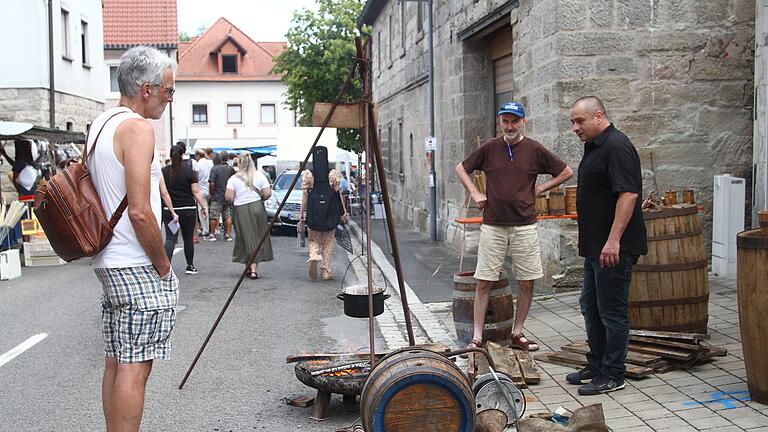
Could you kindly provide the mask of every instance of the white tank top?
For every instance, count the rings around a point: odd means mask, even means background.
[[[113,137],[118,126],[128,118],[143,118],[125,107],[115,107],[104,112],[93,121],[91,127],[91,135],[87,144],[89,152],[87,165],[104,210],[106,218],[110,218],[126,194],[125,168],[116,158],[113,148]],[[96,268],[117,268],[150,265],[151,261],[141,246],[128,216],[127,207],[114,230],[114,235],[106,247],[92,258],[92,266]],[[159,183],[161,171],[156,151],[151,166],[151,180],[150,197],[151,207],[159,227],[161,219],[161,201]],[[94,154],[91,155],[92,143],[104,123],[116,113],[120,113],[107,122],[98,139]]]

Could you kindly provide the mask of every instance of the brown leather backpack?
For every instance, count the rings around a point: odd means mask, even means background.
[[[81,163],[71,164],[52,177],[46,184],[37,189],[34,195],[34,211],[54,251],[67,262],[97,254],[108,244],[112,237],[114,229],[127,205],[127,196],[123,199],[108,222],[105,216],[103,208],[86,163],[88,159],[87,136]],[[117,115],[126,112],[122,111],[111,116],[104,122],[92,145],[91,154],[93,154],[100,135],[107,122]]]

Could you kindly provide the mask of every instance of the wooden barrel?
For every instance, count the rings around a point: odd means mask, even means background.
[[[549,210],[548,205],[548,200],[545,194],[541,194],[536,197],[535,204],[536,211],[538,216],[544,216],[548,215]]]
[[[577,186],[565,186],[565,206],[567,215],[573,215],[577,214],[576,200],[577,194]]]
[[[760,229],[763,235],[768,235],[768,211],[759,211],[758,214],[758,220]]]
[[[695,204],[694,190],[690,189],[684,189],[683,192],[683,203],[688,204]]]
[[[511,336],[511,332],[514,326],[514,318],[513,297],[506,272],[502,271],[499,281],[495,282],[490,292],[488,308],[486,312],[483,340],[496,342],[503,346],[508,346]],[[458,339],[463,346],[469,343],[473,337],[474,303],[474,298],[477,281],[474,277],[474,270],[455,274],[453,294],[452,313]]]
[[[768,235],[762,234],[760,230],[750,230],[737,234],[737,289],[742,350],[746,369],[748,389],[752,400],[764,404],[768,404],[768,339],[768,328],[765,324],[765,315],[768,310],[768,290],[766,286],[768,275]]]
[[[708,258],[705,253],[703,237],[697,207],[680,205],[679,207],[665,208],[659,211],[643,211],[648,238],[648,254],[640,257],[633,270],[629,302],[630,327],[634,329],[703,333],[707,333],[709,292],[707,270]]]
[[[425,432],[432,431],[451,432],[455,431],[468,432],[473,431],[475,416],[474,397],[467,378],[455,364],[441,355],[431,351],[420,349],[405,348],[390,353],[377,363],[366,381],[361,394],[360,405],[362,423],[366,432]]]
[[[558,187],[550,190],[549,195],[549,214],[553,216],[561,216],[565,214],[565,201],[563,189]]]
[[[676,204],[677,204],[677,190],[673,190],[671,189],[667,191],[664,193],[665,197],[666,205],[670,206]]]

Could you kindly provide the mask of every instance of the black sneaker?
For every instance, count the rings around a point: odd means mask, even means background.
[[[625,388],[625,383],[623,379],[617,379],[602,375],[598,375],[589,383],[582,386],[577,390],[580,395],[597,395],[623,389]]]
[[[198,273],[198,270],[192,265],[188,265],[186,268],[185,273],[188,274],[193,275]]]
[[[581,385],[585,384],[595,378],[598,374],[589,367],[591,366],[587,366],[577,372],[571,373],[566,376],[566,381],[571,384],[577,385]]]

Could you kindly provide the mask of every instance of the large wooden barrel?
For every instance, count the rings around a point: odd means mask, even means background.
[[[566,210],[565,205],[565,201],[564,192],[562,188],[558,187],[550,190],[549,193],[549,214],[553,216],[560,216],[564,215]]]
[[[470,385],[466,377],[455,364],[441,355],[431,351],[420,349],[405,348],[390,353],[379,361],[369,375],[362,390],[360,402],[361,418],[366,432],[429,432],[433,431],[448,432],[458,431],[469,432],[473,430],[475,417],[474,398]]]
[[[643,212],[648,238],[648,254],[641,257],[633,269],[629,299],[630,328],[665,331],[707,333],[709,291],[707,270],[708,258],[705,252],[702,231],[696,206],[680,205],[676,207]]]
[[[506,272],[502,271],[499,281],[495,282],[490,292],[488,308],[486,312],[483,340],[496,342],[503,346],[507,346],[510,342],[511,334],[514,324],[514,318],[513,297]],[[474,277],[474,270],[455,274],[453,294],[452,313],[458,339],[463,346],[471,341],[473,335],[474,305],[474,298],[477,281]]]
[[[573,215],[577,214],[576,200],[577,196],[577,186],[565,186],[565,199],[566,215]]]
[[[768,405],[768,336],[768,328],[765,315],[768,310],[768,288],[766,284],[768,277],[768,235],[762,234],[760,230],[751,230],[737,234],[737,285],[739,316],[743,354],[746,369],[748,389],[752,400]]]

